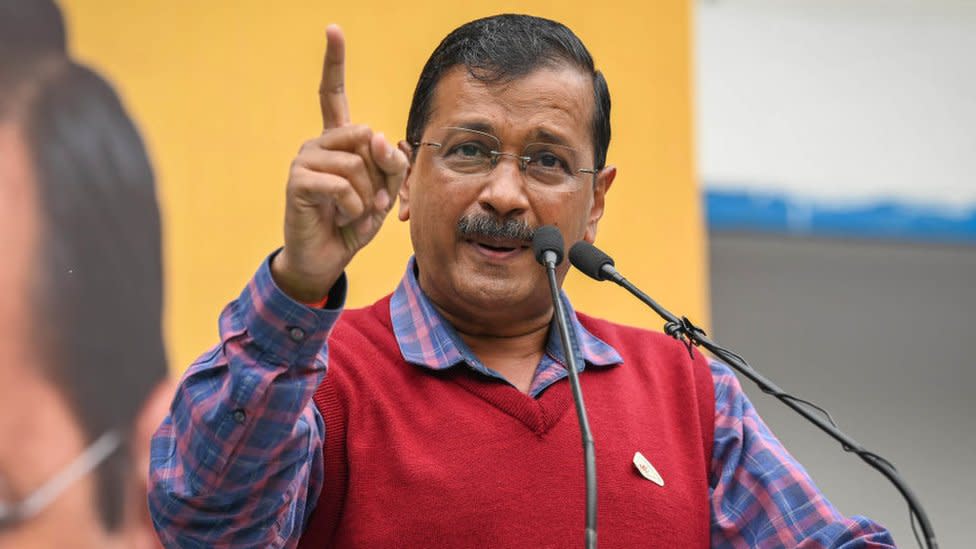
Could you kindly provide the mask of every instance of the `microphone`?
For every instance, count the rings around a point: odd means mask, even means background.
[[[601,250],[589,243],[584,241],[579,241],[570,248],[570,260],[571,264],[588,276],[596,280],[601,281],[611,279],[615,280],[621,277],[614,267],[615,264],[613,259]]]
[[[532,242],[532,247],[537,261],[545,267],[550,262],[555,266],[559,265],[562,261],[564,253],[562,233],[555,226],[547,225],[536,230],[533,235]]]
[[[853,439],[841,431],[823,408],[785,392],[754,369],[741,356],[716,344],[707,337],[704,331],[695,326],[685,317],[679,319],[661,306],[616,271],[612,258],[589,242],[579,241],[571,247],[569,256],[571,264],[588,276],[599,281],[610,280],[623,287],[651,308],[666,321],[664,329],[666,334],[686,344],[690,354],[693,345],[700,345],[756,384],[763,392],[775,397],[840,443],[845,451],[854,453],[869,465],[889,479],[904,497],[911,511],[918,520],[928,547],[934,549],[938,546],[929,518],[915,495],[891,463],[879,455],[864,448]],[[815,415],[811,409],[821,412],[823,416]]]
[[[660,316],[666,320],[665,333],[680,340],[682,331],[695,332],[703,332],[693,325],[685,318],[679,319],[658,304],[646,294],[623,277],[614,267],[614,259],[592,244],[585,241],[579,241],[572,246],[570,252],[570,260],[573,266],[588,276],[599,281],[610,280],[626,289],[632,294],[650,307]],[[691,354],[691,338],[687,344]]]
[[[538,228],[533,234],[532,245],[536,260],[546,268],[555,314],[555,318],[561,341],[566,364],[566,368],[573,396],[581,432],[583,448],[586,491],[586,517],[585,548],[595,549],[597,536],[596,524],[597,516],[597,491],[595,457],[595,448],[586,412],[579,380],[577,363],[570,337],[566,311],[560,296],[558,282],[556,278],[556,266],[561,263],[564,255],[563,238],[559,230],[554,226],[549,225]]]

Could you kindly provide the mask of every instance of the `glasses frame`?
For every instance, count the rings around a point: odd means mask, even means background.
[[[497,150],[489,150],[490,160],[486,171],[476,175],[487,175],[495,168],[502,157],[509,157],[517,162],[521,173],[526,173],[531,157]],[[492,139],[497,144],[499,149],[502,148],[502,142],[497,136],[483,131],[457,126],[446,126],[442,130],[457,130],[475,134]],[[594,183],[600,170],[595,168],[577,168],[575,172],[568,174],[575,180],[577,173],[584,173],[592,176]],[[411,144],[415,147],[426,146],[440,150],[445,144],[432,141],[420,141]],[[534,145],[544,145],[560,147],[570,150],[578,154],[577,150],[571,147],[554,143],[538,142],[526,144],[522,151]],[[553,189],[557,187],[548,185],[543,183],[541,188]],[[453,171],[465,175],[474,175]]]
[[[19,501],[11,503],[0,502],[0,531],[8,529],[31,519],[52,504],[71,486],[98,467],[121,447],[122,438],[116,431],[112,430],[104,433],[68,464],[38,488]]]

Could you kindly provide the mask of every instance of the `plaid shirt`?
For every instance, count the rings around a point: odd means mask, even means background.
[[[338,304],[335,309],[314,309],[291,300],[274,285],[267,259],[236,301],[231,302],[220,315],[221,342],[187,368],[169,413],[152,440],[149,503],[156,529],[166,547],[295,547],[324,481],[322,442],[327,430],[311,398],[327,369],[327,336],[340,315],[347,285],[343,276],[333,289],[328,304]],[[712,547],[844,547],[895,547],[888,532],[872,521],[859,517],[845,518],[826,500],[800,465],[789,454],[761,420],[728,367],[713,361],[710,366],[715,386],[715,433],[710,483]],[[487,376],[503,377],[479,361],[420,290],[411,262],[390,303],[394,332],[404,359],[436,370],[463,365]],[[615,350],[580,326],[564,294],[562,298],[573,321],[573,351],[581,368],[625,366]],[[538,396],[546,387],[566,376],[560,338],[551,327],[547,346],[531,384],[530,395]]]

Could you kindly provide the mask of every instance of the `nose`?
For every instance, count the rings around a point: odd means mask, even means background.
[[[479,202],[484,210],[504,218],[523,213],[528,209],[529,203],[526,190],[525,173],[522,169],[522,161],[520,156],[505,153],[498,156],[496,166],[485,176],[487,180],[479,197]],[[515,161],[511,162],[504,161],[510,159]]]
[[[492,159],[491,165],[493,169],[499,161],[506,157],[510,158],[515,161],[522,172],[526,171],[530,157],[505,152],[491,151]]]

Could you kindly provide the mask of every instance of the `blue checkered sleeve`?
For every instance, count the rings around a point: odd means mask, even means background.
[[[887,529],[861,516],[845,517],[829,502],[804,469],[788,452],[761,419],[728,366],[713,360],[711,366],[715,389],[716,410],[711,480],[711,536],[713,549],[732,549],[757,547],[819,549],[890,549],[896,547]]]
[[[314,309],[292,300],[276,287],[271,277],[269,257],[238,298],[229,304],[220,315],[221,342],[191,365],[182,378],[169,413],[151,441],[149,505],[154,525],[164,546],[172,548],[261,547],[294,547],[321,489],[323,470],[322,443],[326,428],[311,399],[327,369],[326,340],[342,309]],[[343,302],[345,294],[345,277],[333,288],[330,303]]]

